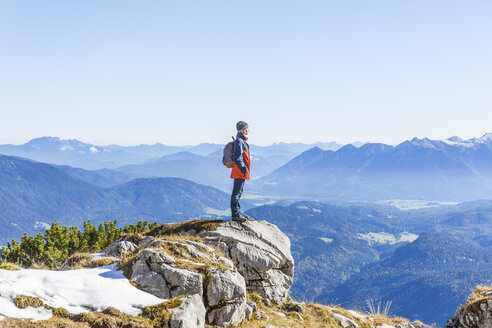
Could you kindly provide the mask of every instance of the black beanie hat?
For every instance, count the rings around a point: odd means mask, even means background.
[[[249,126],[246,122],[242,121],[238,121],[240,122],[237,122],[236,127],[237,131],[241,131],[248,128]]]

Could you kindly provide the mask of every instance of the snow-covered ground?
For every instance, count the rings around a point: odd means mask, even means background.
[[[138,315],[144,306],[159,304],[165,300],[138,289],[131,284],[121,271],[116,270],[115,264],[100,268],[60,271],[25,269],[16,271],[0,270],[0,321],[6,317],[21,318],[29,318],[35,320],[44,320],[50,318],[52,313],[42,307],[35,309],[31,307],[20,309],[14,305],[13,300],[18,295],[38,297],[46,304],[53,307],[62,307],[74,314],[91,311],[101,311],[111,306],[125,313],[132,315]]]
[[[436,207],[444,205],[447,206],[454,206],[460,203],[457,202],[447,201],[439,201],[417,200],[411,200],[395,199],[390,200],[385,200],[377,201],[376,204],[380,204],[393,206],[401,210],[414,210],[426,208]]]
[[[357,236],[358,239],[366,240],[370,245],[377,244],[394,244],[402,242],[412,242],[416,240],[419,236],[415,234],[408,232],[403,232],[399,234],[399,236],[390,233],[382,232],[377,233],[375,232],[370,232],[366,234],[359,233]]]

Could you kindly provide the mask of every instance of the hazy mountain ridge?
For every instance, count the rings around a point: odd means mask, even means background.
[[[153,178],[133,180],[110,188],[104,188],[87,182],[60,168],[45,163],[41,163],[16,157],[0,155],[0,228],[0,242],[4,243],[13,236],[18,236],[24,232],[33,233],[38,229],[42,229],[44,224],[54,221],[64,224],[80,225],[83,220],[91,219],[95,222],[116,219],[121,223],[137,219],[158,219],[163,222],[203,215],[210,209],[222,210],[228,207],[230,199],[229,195],[212,187],[201,185],[179,178]],[[91,176],[90,170],[83,177]],[[80,170],[76,172],[80,175]]]
[[[214,153],[218,154],[222,157],[221,151],[224,145],[231,140],[225,140],[224,144],[204,143],[186,146],[170,146],[157,143],[150,145],[124,146],[113,144],[101,146],[83,142],[76,139],[62,139],[58,137],[39,137],[20,145],[6,144],[0,145],[0,154],[19,156],[43,162],[89,169],[113,168],[120,166],[145,163],[150,160],[154,160],[164,156],[182,152],[188,152],[203,156],[207,156]],[[252,144],[252,152],[260,156],[285,156],[291,158],[308,149],[317,146],[327,149],[337,149],[342,146],[334,142],[309,144],[297,143],[285,143],[281,142],[266,146],[259,146]]]
[[[181,177],[201,184],[210,185],[224,190],[229,188],[229,172],[221,163],[224,144],[204,143],[192,146],[169,146],[158,143],[151,145],[125,146],[115,145],[98,146],[73,139],[61,139],[57,137],[43,137],[34,139],[22,145],[0,145],[0,153],[11,156],[18,156],[52,164],[69,166],[72,168],[62,167],[72,174],[92,183],[104,187],[112,186],[140,177]],[[251,154],[253,169],[253,179],[269,174],[302,152],[314,146],[318,146],[327,149],[337,149],[342,146],[334,142],[309,144],[297,143],[284,143],[280,142],[267,146],[251,145]],[[97,171],[91,176],[86,172],[75,170],[79,168]],[[114,172],[106,170],[111,168]]]
[[[366,144],[358,148],[348,144],[336,151],[326,151],[316,148],[306,151],[272,173],[256,182],[254,189],[261,193],[286,193],[292,195],[345,199],[364,199],[368,200],[387,199],[411,199],[456,200],[461,201],[488,198],[492,192],[492,139],[489,133],[482,137],[463,141],[453,138],[445,140],[413,139],[394,146],[382,144]]]

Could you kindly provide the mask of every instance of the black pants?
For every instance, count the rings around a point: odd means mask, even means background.
[[[234,217],[239,216],[240,212],[240,205],[239,201],[241,196],[243,192],[243,188],[245,183],[245,179],[234,179],[234,184],[232,193],[231,198],[231,213],[232,217]]]

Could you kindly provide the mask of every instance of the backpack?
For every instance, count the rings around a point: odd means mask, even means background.
[[[234,141],[230,141],[232,142],[227,143],[224,148],[223,151],[223,155],[222,162],[225,167],[230,168],[234,167],[233,155],[234,149]],[[234,136],[233,139],[234,140],[235,140]]]

